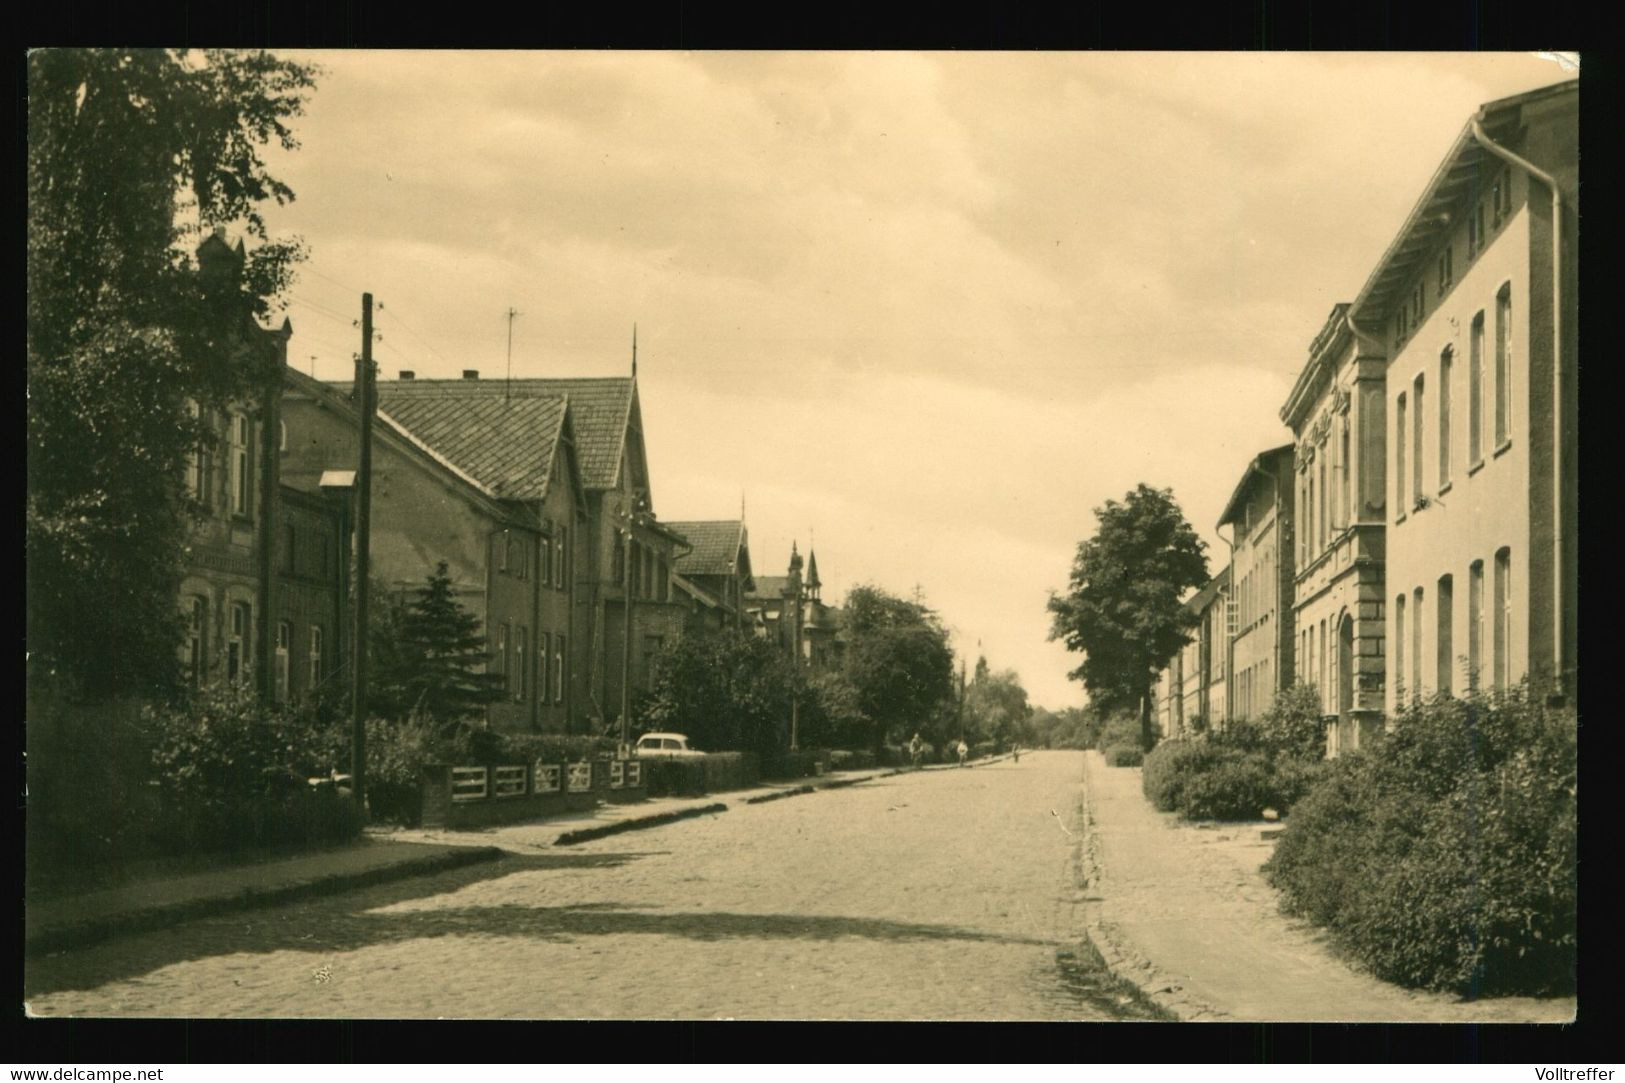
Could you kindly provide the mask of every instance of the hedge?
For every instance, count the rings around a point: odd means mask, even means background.
[[[1567,994],[1575,990],[1576,934],[1576,715],[1572,708],[1552,708],[1522,687],[1505,694],[1439,699],[1403,710],[1378,749],[1341,756],[1296,807],[1264,872],[1283,895],[1283,908],[1324,926],[1341,948],[1385,980],[1469,996]]]
[[[1117,744],[1106,748],[1104,755],[1108,765],[1114,767],[1130,767],[1141,766],[1144,760],[1144,753],[1138,744],[1129,745],[1123,744]]]

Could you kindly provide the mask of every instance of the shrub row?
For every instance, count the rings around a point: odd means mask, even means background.
[[[1147,798],[1161,811],[1175,811],[1190,819],[1234,820],[1257,819],[1267,807],[1285,811],[1299,795],[1295,791],[1311,777],[1316,767],[1285,757],[1274,759],[1264,751],[1246,749],[1214,740],[1165,740],[1145,758],[1142,786]]]
[[[1572,993],[1576,983],[1576,715],[1572,709],[1551,708],[1522,688],[1506,694],[1437,700],[1401,711],[1377,749],[1338,757],[1325,777],[1296,807],[1264,872],[1283,893],[1283,908],[1325,926],[1339,945],[1380,977],[1410,986],[1447,990],[1467,996]]]
[[[1108,766],[1119,767],[1128,767],[1141,766],[1145,756],[1138,743],[1133,744],[1117,744],[1107,747],[1103,753]]]

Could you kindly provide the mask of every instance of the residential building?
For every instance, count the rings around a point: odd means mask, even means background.
[[[1293,629],[1294,509],[1296,501],[1293,464],[1294,446],[1290,444],[1258,454],[1249,464],[1222,513],[1218,526],[1231,528],[1231,623],[1226,642],[1228,656],[1223,665],[1229,687],[1228,718],[1254,719],[1270,708],[1276,693],[1291,684],[1293,677]]]
[[[745,599],[754,588],[746,525],[742,520],[722,521],[677,521],[664,524],[683,537],[690,548],[676,558],[672,580],[673,590],[689,599],[691,604],[687,625],[692,630],[746,629]]]
[[[581,484],[571,406],[564,396],[505,398],[483,394],[401,394],[394,383],[381,381],[373,437],[370,562],[372,578],[400,597],[410,596],[444,561],[459,603],[477,615],[486,634],[489,671],[503,673],[506,696],[486,708],[486,723],[496,729],[521,732],[580,732],[586,723],[571,683],[574,632],[574,540],[587,520],[586,496]],[[283,407],[289,435],[282,471],[290,484],[307,492],[349,492],[358,455],[358,412],[347,386],[326,385],[290,370]]]
[[[280,385],[293,326],[286,319],[278,330],[262,329],[245,309],[227,337],[238,363],[262,368],[258,387],[220,411],[194,405],[218,435],[216,443],[197,447],[187,465],[186,488],[200,510],[188,540],[178,601],[185,619],[185,634],[179,650],[186,677],[196,687],[222,680],[250,685],[267,701],[284,704],[312,693],[334,670],[340,660],[345,593],[341,555],[346,544],[343,508],[330,501],[307,496],[282,485],[279,465],[287,434],[280,416]],[[231,246],[218,229],[198,247],[199,267],[206,283],[242,274],[244,245]]]
[[[574,651],[575,665],[565,661],[567,693],[584,725],[599,733],[649,687],[652,660],[665,643],[682,632],[689,606],[672,592],[671,575],[676,556],[687,549],[681,537],[656,519],[652,501],[635,367],[630,377],[562,379],[480,379],[477,370],[466,370],[460,380],[380,380],[380,399],[386,410],[408,410],[402,404],[413,400],[478,399],[512,403],[567,399],[584,502],[584,514],[567,523],[560,512],[545,513],[542,528],[551,522],[553,553],[565,552],[565,573],[573,603],[566,644]]]
[[[1213,731],[1222,730],[1229,717],[1227,706],[1226,653],[1231,570],[1228,565],[1183,604],[1196,620],[1191,639],[1178,654],[1180,734],[1203,728]]]
[[[1292,488],[1296,501],[1295,573],[1290,583],[1294,630],[1286,646],[1296,657],[1295,678],[1317,689],[1327,721],[1327,755],[1367,745],[1380,732],[1385,684],[1385,560],[1387,460],[1386,360],[1379,343],[1353,332],[1347,303],[1335,305],[1309,349],[1309,356],[1279,414],[1295,435]]]
[[[794,542],[786,576],[755,576],[755,588],[746,595],[746,618],[758,634],[775,640],[787,651],[818,670],[838,663],[844,650],[840,609],[823,604],[816,554],[811,551],[805,565]]]
[[[1348,322],[1372,356],[1386,356],[1386,401],[1393,422],[1387,435],[1386,598],[1392,602],[1384,704],[1390,712],[1404,698],[1459,691],[1471,685],[1505,687],[1526,676],[1555,679],[1557,688],[1572,693],[1577,647],[1577,356],[1578,82],[1572,81],[1486,104],[1469,120],[1350,308]]]

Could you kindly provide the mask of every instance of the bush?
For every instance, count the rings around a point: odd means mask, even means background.
[[[760,776],[759,758],[755,753],[741,752],[708,753],[701,761],[704,769],[703,789],[706,793],[743,789],[756,785]]]
[[[1548,708],[1522,688],[1506,694],[1439,700],[1400,713],[1379,751],[1340,757],[1295,809],[1265,872],[1283,894],[1283,907],[1327,927],[1335,941],[1380,977],[1407,985],[1446,990],[1469,996],[1570,993],[1575,988],[1576,900],[1576,717],[1573,711]]]
[[[830,754],[827,750],[801,749],[795,751],[781,750],[770,758],[764,759],[761,766],[762,777],[777,779],[793,779],[812,776],[818,774],[818,764],[828,765]]]
[[[651,759],[642,761],[642,773],[650,797],[678,796],[697,796],[706,793],[706,770],[702,760]]]
[[[1256,820],[1272,802],[1274,793],[1269,758],[1263,754],[1220,745],[1214,747],[1215,757],[1206,770],[1192,772],[1185,782],[1181,796],[1181,811],[1189,820]]]
[[[1095,747],[1107,751],[1115,746],[1131,746],[1138,749],[1143,748],[1141,724],[1139,718],[1131,713],[1118,713],[1108,718],[1097,733]]]
[[[148,709],[144,717],[153,739],[153,762],[160,802],[159,839],[169,848],[187,851],[242,848],[285,842],[329,841],[350,835],[357,829],[335,794],[319,795],[309,786],[308,777],[327,773],[334,743],[333,733],[317,727],[308,714],[265,706],[246,688],[217,685],[176,706]]]
[[[1103,754],[1109,767],[1133,767],[1142,765],[1144,758],[1144,754],[1137,741],[1133,744],[1119,744],[1108,747]]]
[[[1184,793],[1187,782],[1192,776],[1210,768],[1215,757],[1215,747],[1206,741],[1176,739],[1162,742],[1145,757],[1143,762],[1142,789],[1145,795],[1158,810],[1168,812],[1185,810]]]
[[[1256,728],[1260,744],[1276,756],[1285,756],[1311,762],[1324,759],[1326,747],[1325,725],[1319,692],[1311,686],[1300,683],[1278,692],[1270,708],[1258,719]]]
[[[830,770],[863,770],[875,767],[877,762],[876,754],[868,750],[831,750],[829,764]],[[907,749],[901,750],[903,763],[908,763]]]

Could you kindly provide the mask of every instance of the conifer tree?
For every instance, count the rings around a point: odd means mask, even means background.
[[[479,618],[458,602],[445,561],[441,561],[411,601],[392,608],[376,626],[372,655],[376,674],[371,698],[376,713],[397,717],[418,713],[448,724],[479,715],[487,704],[498,701],[504,695],[505,676],[484,670],[491,658]]]

